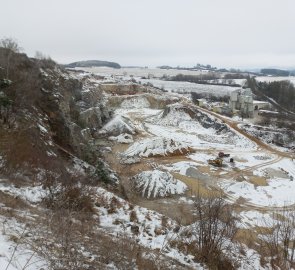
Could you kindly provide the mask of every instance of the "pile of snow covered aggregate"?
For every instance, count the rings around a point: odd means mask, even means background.
[[[155,197],[163,197],[175,194],[180,194],[184,193],[187,188],[185,184],[178,180],[173,177],[170,173],[157,170],[147,171],[142,172],[134,177],[133,178],[134,183],[133,184],[136,190],[141,193],[143,197],[148,197],[146,198]]]
[[[149,138],[136,142],[132,145],[124,152],[124,156],[129,157],[137,156],[142,157],[147,157],[160,155],[161,156],[171,155],[181,153],[186,153],[190,151],[190,149],[188,145],[184,143],[170,139],[168,139],[161,137],[155,137],[153,138]]]
[[[134,134],[135,134],[135,128],[133,124],[127,119],[123,117],[120,115],[116,115],[113,119],[106,124],[100,131],[101,134],[106,133],[114,135],[119,135],[123,133]]]

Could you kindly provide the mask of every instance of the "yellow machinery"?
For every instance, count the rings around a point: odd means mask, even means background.
[[[208,160],[208,164],[218,167],[222,167],[223,160],[221,158],[218,158],[214,159],[210,159]]]

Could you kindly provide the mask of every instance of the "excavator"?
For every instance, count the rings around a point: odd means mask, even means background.
[[[214,159],[210,159],[208,160],[208,164],[218,167],[222,167],[223,160],[221,158],[218,158]]]

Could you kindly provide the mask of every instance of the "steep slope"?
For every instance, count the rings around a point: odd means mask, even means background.
[[[104,108],[102,91],[88,84],[85,80],[84,84],[51,61],[30,59],[21,54],[12,54],[10,61],[10,75],[11,85],[3,89],[3,93],[11,100],[12,105],[5,109],[9,111],[6,121],[2,116],[0,120],[1,127],[0,152],[2,159],[1,173],[5,176],[13,174],[22,175],[29,175],[33,178],[40,174],[42,170],[66,170],[66,167],[72,164],[70,153],[93,165],[97,163],[96,147],[92,146],[93,136],[96,130],[100,128],[109,117],[109,111]],[[0,49],[0,59],[4,59],[5,49]],[[58,166],[52,164],[60,164]]]

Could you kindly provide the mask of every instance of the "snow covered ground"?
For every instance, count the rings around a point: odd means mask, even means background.
[[[136,206],[132,206],[126,201],[118,197],[102,188],[97,188],[97,197],[99,201],[103,200],[104,204],[99,207],[98,208],[100,215],[100,226],[113,233],[123,233],[130,235],[137,240],[137,242],[146,247],[160,250],[169,257],[171,257],[184,264],[200,270],[205,269],[198,264],[194,262],[192,255],[186,255],[174,248],[169,247],[169,241],[177,237],[174,230],[178,225],[176,222],[160,214],[142,207]],[[114,206],[116,204],[115,209],[110,213],[109,208]]]
[[[239,227],[242,228],[249,228],[257,226],[263,227],[267,227],[271,224],[272,224],[273,219],[270,213],[263,213],[253,210],[249,211],[241,211],[237,217],[242,221],[239,223]]]
[[[258,169],[253,169],[253,173],[260,176],[264,174],[267,178],[267,185],[262,186],[258,186],[245,180],[240,182],[234,179],[224,180],[218,184],[229,194],[231,199],[236,200],[241,197],[245,199],[249,202],[255,205],[260,206],[268,207],[269,206],[276,206],[280,207],[289,205],[293,205],[295,202],[295,163],[291,159],[285,158],[273,164],[262,166]],[[269,174],[270,168],[271,170]]]
[[[31,270],[35,270],[46,269],[47,263],[34,252],[35,251],[30,250],[30,247],[20,243],[25,236],[26,230],[19,225],[18,225],[16,221],[12,219],[11,220],[0,217],[0,223],[2,224],[0,232],[0,269],[11,270],[24,270],[22,269]]]
[[[192,255],[186,255],[176,248],[171,246],[170,243],[177,240],[180,236],[180,232],[184,232],[190,229],[194,224],[186,226],[179,226],[175,221],[160,214],[142,207],[136,206],[131,207],[129,203],[100,187],[97,191],[98,198],[104,201],[104,205],[102,205],[98,208],[100,215],[100,225],[108,231],[112,233],[123,233],[130,235],[137,240],[137,242],[146,247],[153,249],[157,249],[167,256],[175,259],[185,265],[199,270],[208,269],[195,262]],[[257,252],[244,245],[245,254],[241,256],[241,265],[236,270],[244,270],[261,269],[259,261],[260,257]],[[187,234],[185,236],[187,244],[193,240],[194,236]],[[117,207],[110,213],[109,208],[116,203]],[[178,228],[179,233],[175,233],[175,228]]]
[[[180,73],[188,75],[199,75],[203,73],[208,73],[205,71],[196,71],[182,70],[178,70],[168,69],[170,70],[155,68],[125,68],[115,69],[107,67],[92,67],[88,68],[82,67],[84,68],[76,68],[79,70],[83,70],[104,76],[111,76],[120,77],[120,79],[129,78],[130,80],[130,76],[135,77],[146,77],[151,76],[159,78],[164,76],[162,75],[165,75],[174,76]]]

